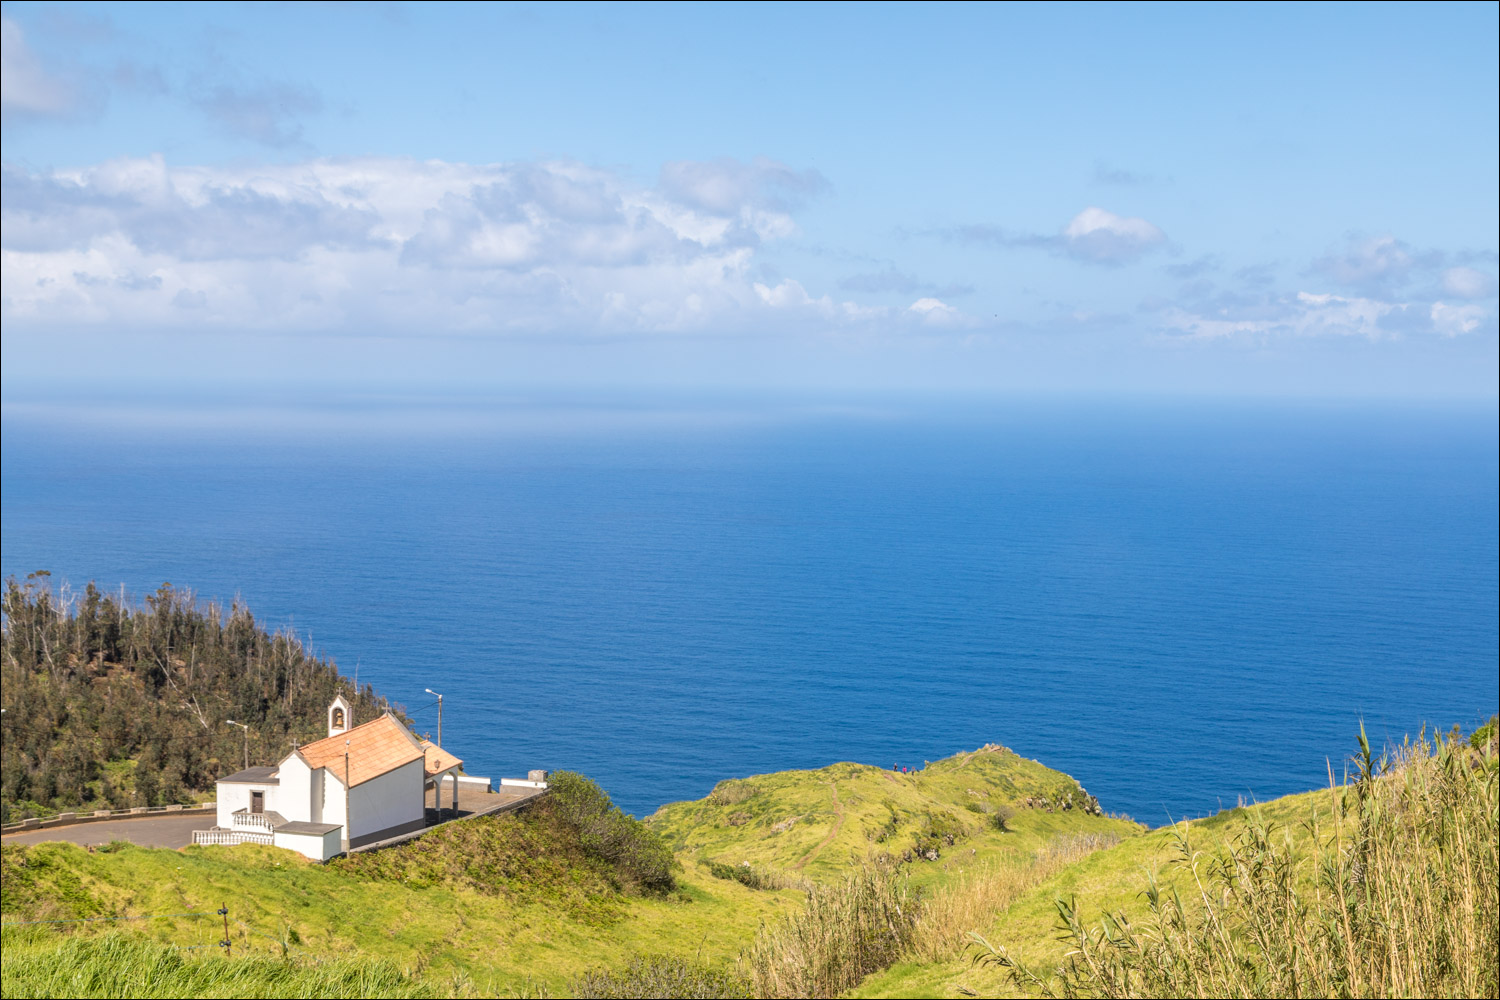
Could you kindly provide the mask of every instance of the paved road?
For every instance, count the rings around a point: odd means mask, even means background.
[[[6,834],[2,837],[5,844],[30,844],[55,841],[65,841],[83,845],[101,845],[116,840],[123,840],[140,846],[178,848],[191,844],[193,831],[207,829],[216,824],[213,813],[205,812],[187,815],[125,818]]]
[[[215,814],[208,812],[184,815],[125,818],[6,834],[2,837],[5,844],[27,844],[62,841],[83,845],[101,845],[116,840],[124,840],[139,846],[177,848],[192,844],[192,831],[209,829],[216,824]],[[461,788],[459,796],[459,819],[539,795],[538,789],[507,787],[497,793],[484,793]],[[445,795],[443,820],[452,819],[450,793]],[[440,818],[429,807],[427,811],[429,825],[435,825]]]

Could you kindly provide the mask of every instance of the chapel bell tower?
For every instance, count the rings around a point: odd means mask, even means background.
[[[352,712],[352,707],[341,693],[331,703],[328,710],[328,733],[330,737],[346,732],[353,725]]]

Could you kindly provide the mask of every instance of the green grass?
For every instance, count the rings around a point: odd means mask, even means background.
[[[1056,898],[1083,900],[1089,915],[1118,910],[1139,914],[1146,912],[1141,890],[1152,873],[1166,886],[1184,886],[1185,874],[1170,864],[1179,854],[1173,828],[1160,828],[1087,856],[1019,896],[1006,910],[971,928],[1028,965],[1044,967],[1061,963],[1069,947],[1059,935]],[[850,994],[861,997],[957,997],[961,986],[987,996],[1015,994],[1004,969],[974,965],[972,955],[943,962],[904,962],[868,979]],[[1261,805],[1230,810],[1184,824],[1194,838],[1206,844],[1221,842],[1244,828],[1252,810],[1300,841],[1306,836],[1299,823],[1311,817],[1320,796],[1326,799],[1327,791],[1286,797]]]
[[[1195,874],[1179,862],[1183,837],[1195,852],[1221,852],[1254,826],[1272,831],[1266,850],[1306,858],[1343,790],[1305,793],[1156,831],[1080,808],[1091,801],[1073,779],[994,746],[904,774],[849,763],[724,782],[705,800],[667,805],[646,822],[676,853],[672,888],[638,879],[640,853],[618,850],[614,820],[585,837],[565,811],[545,807],[453,825],[404,847],[317,866],[290,852],[254,846],[154,850],[122,845],[92,853],[64,843],[0,851],[0,907],[7,920],[139,915],[230,907],[234,973],[212,946],[223,930],[205,919],[179,918],[120,924],[36,925],[4,928],[4,995],[381,995],[613,995],[648,989],[733,993],[758,977],[752,955],[792,955],[788,982],[840,950],[840,931],[861,921],[809,918],[829,892],[872,869],[888,871],[921,901],[921,917],[902,939],[838,982],[853,996],[1015,995],[1007,969],[975,962],[983,950],[963,943],[974,931],[1032,970],[1056,969],[1079,943],[1060,931],[1057,900],[1076,900],[1080,925],[1097,926],[1102,914],[1118,914],[1143,927],[1151,916],[1143,891],[1151,881],[1190,898]],[[1317,884],[1315,865],[1296,868],[1299,892]],[[368,967],[379,972],[351,987],[350,970]],[[799,961],[787,942],[813,942]],[[123,970],[117,983],[99,971],[111,963]],[[919,859],[922,847],[938,851],[937,860]],[[1004,829],[993,819],[1010,810]]]
[[[683,857],[777,871],[818,882],[840,881],[865,864],[902,861],[911,852],[914,861],[907,867],[914,886],[928,890],[948,884],[979,868],[1022,863],[1057,836],[1082,832],[1132,837],[1144,829],[1132,821],[1084,813],[1087,792],[1072,778],[1000,747],[991,746],[929,764],[918,772],[902,773],[866,765],[841,763],[813,771],[789,771],[721,782],[705,800],[667,804],[645,821]],[[1012,810],[1007,832],[997,829],[992,816],[1004,806]],[[937,850],[936,861],[914,859],[918,848]]]
[[[157,998],[209,996],[262,997],[434,997],[465,989],[465,982],[449,982],[444,989],[383,961],[340,959],[314,961],[260,956],[225,957],[215,949],[206,953],[185,951],[135,936],[112,934],[108,936],[73,938],[46,949],[6,950],[3,975],[5,996]]]
[[[163,850],[124,846],[104,854],[63,843],[3,848],[3,908],[5,921],[212,911],[227,903],[236,957],[292,957],[387,961],[397,968],[415,970],[441,994],[452,981],[470,982],[481,992],[562,991],[578,974],[600,965],[623,967],[633,956],[660,952],[700,956],[704,965],[729,973],[761,922],[800,905],[797,891],[758,891],[716,878],[693,862],[677,873],[677,890],[663,894],[637,894],[548,820],[504,816],[460,824],[415,842],[404,858],[400,848],[321,866],[285,850],[251,845]],[[4,994],[13,995],[11,976],[42,962],[62,944],[103,939],[110,933],[167,946],[208,946],[222,937],[222,926],[201,917],[131,922],[109,933],[106,924],[5,927]]]

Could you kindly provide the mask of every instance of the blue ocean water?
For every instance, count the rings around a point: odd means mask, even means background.
[[[1494,405],[1460,407],[1039,401],[991,407],[882,402],[832,407],[756,401],[654,407],[623,401],[588,406],[508,400],[330,399],[312,393],[267,407],[226,399],[163,403],[8,398],[3,421],[3,572],[148,593],[165,580],[223,600],[240,595],[267,625],[291,627],[435,730],[429,687],[445,693],[444,738],[476,774],[519,775],[534,767],[584,771],[635,814],[706,793],[721,778],[848,760],[910,766],[994,741],[1076,776],[1106,807],[1151,823],[1319,786],[1351,754],[1361,719],[1374,740],[1399,740],[1422,724],[1474,726],[1497,709],[1497,437]]]

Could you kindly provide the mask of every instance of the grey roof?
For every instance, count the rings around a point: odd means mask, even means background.
[[[341,829],[340,825],[334,824],[315,823],[296,821],[290,821],[276,826],[275,833],[322,835],[332,831]]]
[[[217,780],[220,782],[279,785],[278,766],[255,766],[234,773]]]

